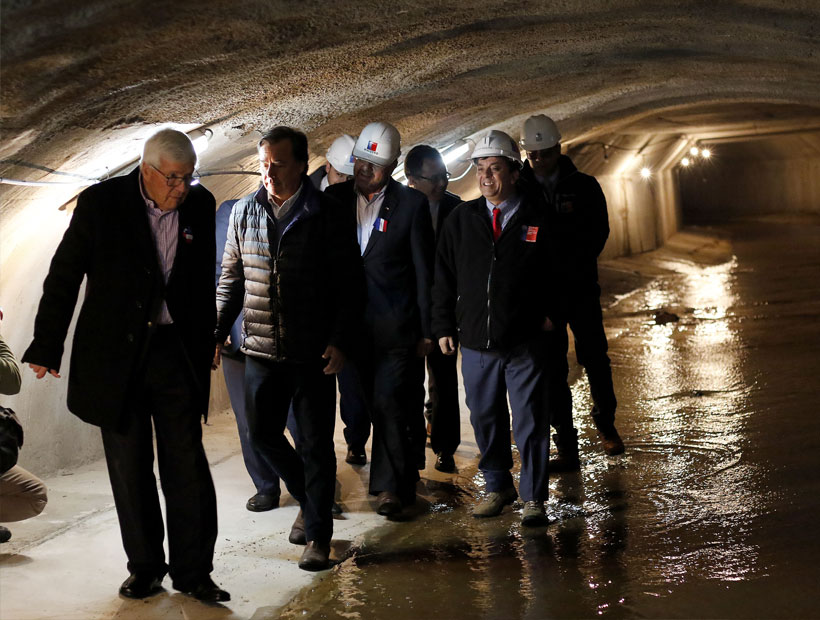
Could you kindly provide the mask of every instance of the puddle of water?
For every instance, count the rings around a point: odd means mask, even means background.
[[[475,520],[469,512],[482,487],[474,471],[464,472],[455,485],[426,488],[429,507],[413,521],[389,525],[365,540],[358,552],[278,613],[281,618],[401,619],[418,617],[531,619],[551,617],[817,617],[815,586],[820,580],[818,537],[814,533],[820,508],[820,418],[816,414],[820,386],[820,277],[820,224],[811,225],[735,223],[720,230],[733,239],[733,259],[716,265],[663,257],[674,269],[630,295],[622,295],[613,310],[611,353],[619,403],[618,425],[628,447],[624,457],[606,458],[598,446],[588,412],[591,406],[586,378],[576,370],[573,397],[583,462],[582,472],[551,477],[548,527],[529,530],[520,526],[520,505],[496,519]],[[652,317],[659,308],[679,314],[680,321],[658,326]]]

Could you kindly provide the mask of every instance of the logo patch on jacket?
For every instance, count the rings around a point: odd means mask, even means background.
[[[539,227],[535,226],[522,226],[522,237],[525,242],[533,243],[537,241],[537,237],[539,229]]]
[[[193,232],[190,226],[186,226],[183,231],[182,234],[184,241],[189,244],[193,242],[194,236],[193,237]]]
[[[377,218],[374,223],[373,227],[380,232],[386,232],[388,221],[382,218]]]
[[[566,194],[562,195],[560,194],[556,196],[557,212],[566,214],[574,212],[574,202],[575,194]]]

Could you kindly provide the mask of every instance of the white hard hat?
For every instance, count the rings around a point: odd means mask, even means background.
[[[351,136],[347,134],[343,135],[335,139],[326,153],[326,158],[333,168],[340,173],[348,175],[353,175],[353,157],[352,153],[355,143],[355,139]]]
[[[394,126],[385,122],[374,122],[369,124],[364,128],[356,141],[353,151],[353,156],[380,166],[385,166],[396,162],[400,153],[400,134]]]
[[[498,130],[491,130],[488,134],[483,137],[477,144],[471,155],[472,160],[493,156],[504,157],[513,161],[520,165],[522,162],[519,148],[515,141],[506,133]]]
[[[554,121],[546,115],[540,114],[528,118],[523,124],[520,143],[526,151],[537,151],[551,148],[560,142],[561,135]]]

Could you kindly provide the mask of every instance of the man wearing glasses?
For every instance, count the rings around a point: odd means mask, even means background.
[[[366,281],[366,302],[364,314],[364,332],[359,344],[356,362],[365,395],[369,401],[373,431],[369,492],[377,497],[377,513],[388,517],[397,515],[403,507],[414,503],[419,462],[412,438],[413,429],[423,428],[423,359],[433,347],[430,327],[432,266],[434,255],[434,237],[427,199],[423,194],[400,184],[391,178],[400,153],[400,134],[390,123],[374,122],[364,128],[354,146],[354,180],[327,187],[326,193],[336,198],[356,214],[358,239]]]
[[[550,472],[578,471],[580,467],[577,432],[572,420],[572,395],[567,383],[568,367],[566,356],[568,347],[567,322],[573,333],[577,360],[586,370],[594,406],[591,413],[602,447],[608,456],[624,453],[624,444],[614,424],[617,403],[614,391],[607,341],[603,325],[598,279],[597,260],[609,236],[609,224],[605,197],[596,179],[579,171],[568,156],[561,154],[561,136],[554,121],[546,115],[534,115],[525,120],[521,133],[521,144],[527,152],[527,161],[521,174],[542,191],[547,204],[550,218],[563,245],[564,287],[566,294],[565,321],[555,327],[555,346],[550,349],[551,369],[548,385],[550,423],[555,430],[554,438],[558,456],[550,461]]]
[[[435,345],[427,358],[429,400],[425,407],[429,422],[431,448],[436,455],[435,469],[445,472],[455,472],[455,464],[453,456],[460,442],[460,419],[457,370],[457,356],[446,356]],[[404,162],[405,175],[408,181],[408,186],[424,193],[428,198],[435,237],[438,244],[445,219],[454,208],[461,202],[461,198],[447,191],[449,174],[438,150],[428,145],[418,145],[409,151]],[[423,452],[426,441],[425,433],[420,433],[420,447]]]
[[[215,198],[194,180],[196,155],[189,137],[177,131],[164,128],[146,140],[140,166],[130,174],[98,183],[81,193],[68,228],[52,260],[35,321],[33,341],[23,357],[39,379],[49,374],[58,379],[64,343],[83,279],[88,281],[73,339],[67,397],[68,408],[84,421],[102,428],[102,439],[130,575],[118,590],[123,597],[143,598],[161,591],[163,576],[169,571],[174,588],[207,602],[227,601],[231,597],[210,579],[217,530],[216,497],[202,441],[200,417],[207,415],[215,317],[213,279]],[[152,424],[156,435],[158,465],[166,506],[170,558],[167,566],[163,549],[164,527],[153,469],[154,458]]]

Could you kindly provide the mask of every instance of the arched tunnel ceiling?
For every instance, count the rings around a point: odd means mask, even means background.
[[[320,154],[338,132],[355,132],[370,119],[394,121],[409,145],[426,139],[440,145],[491,126],[514,130],[525,115],[544,110],[559,120],[568,141],[618,130],[645,131],[663,127],[656,110],[687,110],[699,118],[691,133],[708,126],[716,131],[732,122],[767,123],[766,110],[788,103],[791,127],[817,125],[820,82],[817,29],[820,22],[820,3],[813,1],[629,2],[587,1],[550,2],[504,1],[464,2],[448,6],[430,1],[395,3],[376,2],[161,1],[99,0],[83,2],[3,0],[2,5],[2,160],[18,159],[58,168],[73,151],[90,147],[105,131],[163,122],[210,124],[219,121],[246,134],[276,124],[292,124],[310,132],[313,155]],[[37,174],[14,167],[15,176]]]

